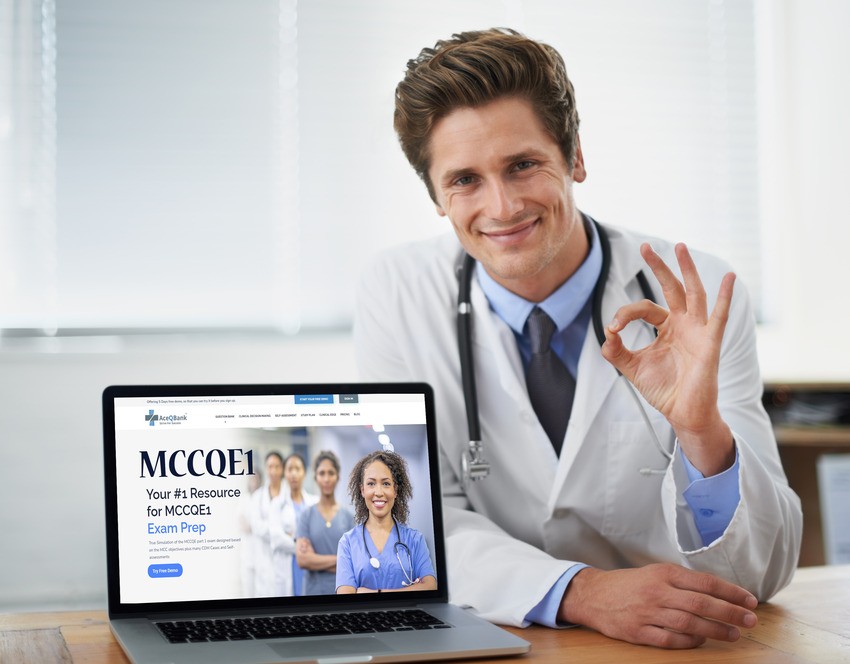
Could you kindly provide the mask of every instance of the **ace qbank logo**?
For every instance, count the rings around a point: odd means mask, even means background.
[[[156,413],[154,409],[149,409],[147,414],[145,416],[145,420],[151,428],[157,424],[162,425],[175,425],[180,424],[188,419],[187,415],[161,415]]]

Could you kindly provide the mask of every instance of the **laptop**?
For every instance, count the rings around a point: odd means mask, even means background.
[[[377,662],[519,655],[531,649],[529,643],[449,603],[433,395],[427,384],[303,384],[267,385],[111,386],[103,392],[108,608],[111,631],[132,662],[205,662]],[[353,517],[356,509],[349,494],[349,477],[360,460],[381,449],[404,458],[412,495],[407,501],[408,518],[391,533],[381,553]],[[346,537],[352,554],[338,558],[340,570],[359,564],[354,550],[365,545],[373,570],[363,570],[361,593],[336,594],[339,574],[333,569],[303,571],[292,551],[304,541],[306,532],[314,553],[328,553]],[[308,512],[323,487],[326,500],[331,490],[339,507],[332,521],[318,521],[330,530],[306,530],[317,512]],[[316,484],[313,465],[317,457],[326,468],[329,451],[339,467],[336,487]],[[420,590],[400,592],[369,587],[403,577]],[[302,501],[293,501],[290,480],[297,485],[300,466],[304,468]],[[397,541],[416,536],[413,558]],[[283,477],[282,466],[296,468]]]

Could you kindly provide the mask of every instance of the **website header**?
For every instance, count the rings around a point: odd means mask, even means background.
[[[423,395],[411,394],[300,394],[288,395],[144,398],[116,398],[115,403],[115,416],[116,430],[156,430],[178,426],[186,428],[282,428],[327,425],[360,425],[425,424],[425,404]]]

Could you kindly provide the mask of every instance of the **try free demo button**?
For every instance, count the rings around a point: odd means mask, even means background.
[[[148,575],[152,578],[163,578],[178,577],[182,576],[183,568],[180,564],[171,563],[169,564],[153,564],[148,566]]]

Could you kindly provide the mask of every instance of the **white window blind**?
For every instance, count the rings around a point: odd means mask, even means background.
[[[40,321],[56,300],[56,277],[55,170],[56,151],[55,10],[52,2],[11,1],[0,4],[0,327],[14,326],[22,323]]]
[[[459,31],[507,24],[560,49],[576,87],[588,181],[575,189],[580,207],[602,221],[689,242],[728,259],[757,296],[760,289],[753,1],[669,0],[580,2],[575,0],[455,1],[244,0],[240,1],[3,0],[0,21],[0,328],[145,328],[324,327],[350,324],[357,273],[378,249],[448,230],[402,155],[392,129],[393,92],[407,62],[421,47]]]
[[[579,205],[599,219],[691,245],[719,255],[733,266],[758,303],[761,291],[760,226],[758,199],[758,163],[754,7],[748,0],[670,2],[666,0],[647,0],[637,3],[611,0],[600,3],[558,3],[541,20],[540,35],[560,48],[576,87],[588,181],[575,189]],[[580,21],[571,20],[571,10],[580,4],[585,10]]]
[[[228,2],[145,0],[77,0],[57,3],[14,0],[4,22],[14,34],[31,34],[12,57],[12,69],[28,72],[24,83],[13,87],[11,140],[16,159],[3,181],[2,200],[14,208],[2,240],[15,268],[11,279],[4,279],[2,327],[99,328],[290,326],[297,321],[297,120],[295,14],[286,4],[267,0]]]

